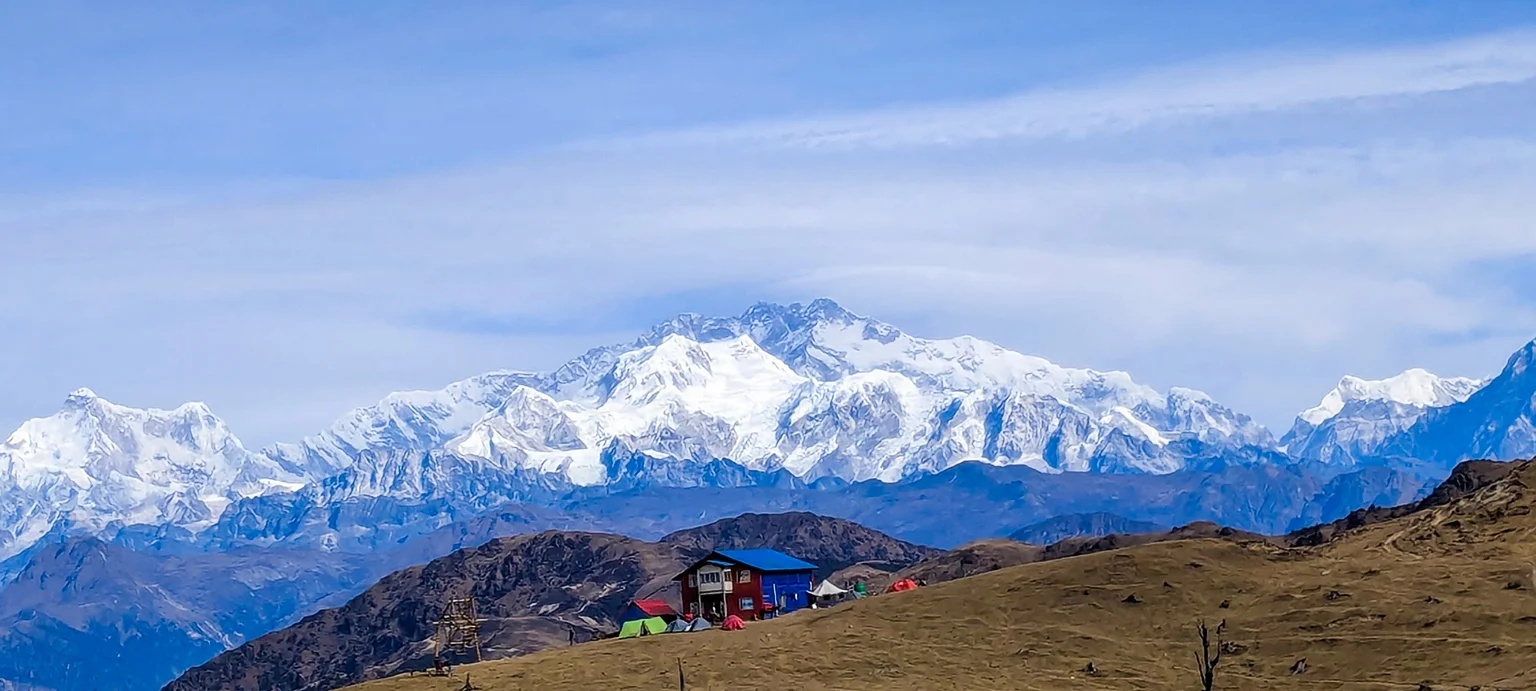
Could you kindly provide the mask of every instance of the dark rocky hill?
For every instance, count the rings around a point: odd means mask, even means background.
[[[717,549],[740,549],[769,546],[817,565],[822,576],[858,563],[865,563],[877,568],[895,570],[941,554],[941,550],[909,543],[850,521],[825,517],[806,512],[793,512],[780,514],[745,514],[739,517],[673,533],[661,539],[660,543],[672,545],[690,557],[698,557]]]
[[[680,555],[670,547],[611,535],[587,533],[548,532],[501,539],[389,575],[345,605],[311,615],[292,627],[262,636],[193,669],[165,688],[178,691],[208,691],[214,689],[328,689],[430,664],[432,627],[446,599],[472,597],[484,622],[481,632],[488,657],[504,657],[565,643],[572,628],[586,638],[606,626],[631,598],[646,596],[665,586],[681,565]]]

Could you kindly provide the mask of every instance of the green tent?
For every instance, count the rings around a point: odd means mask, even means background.
[[[618,638],[623,639],[647,635],[661,634],[667,632],[667,624],[661,617],[652,617],[645,619],[639,619],[626,622],[622,625]]]

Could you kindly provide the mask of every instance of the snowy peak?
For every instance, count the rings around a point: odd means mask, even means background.
[[[392,449],[425,452],[436,448],[467,431],[469,427],[502,405],[513,391],[524,386],[540,387],[542,375],[526,372],[504,371],[485,374],[454,383],[440,390],[392,393],[375,405],[358,408],[346,414],[329,428],[296,444],[278,444],[265,450],[266,455],[312,478],[325,477],[350,467],[361,452],[371,449]]]
[[[67,408],[83,408],[91,405],[99,400],[99,396],[92,390],[88,388],[79,388],[69,394],[65,401],[64,406]]]
[[[803,305],[756,305],[737,320],[736,331],[750,335],[766,349],[783,360],[804,377],[828,381],[852,374],[882,371],[898,372],[926,388],[952,392],[1008,388],[1069,401],[1100,413],[1117,406],[1134,407],[1145,402],[1160,406],[1162,397],[1154,390],[1134,382],[1128,374],[1062,367],[1044,358],[1022,354],[970,335],[938,340],[915,337],[885,323],[850,312],[831,300],[822,299]]]
[[[668,336],[658,345],[630,352],[622,355],[606,379],[609,400],[617,399],[636,405],[645,405],[664,393],[683,391],[706,385],[712,379],[712,359],[700,343],[676,334]]]
[[[1394,441],[1393,450],[1403,456],[1449,464],[1470,459],[1514,460],[1536,456],[1536,372],[1531,368],[1536,361],[1536,342],[1530,342],[1514,353],[1500,374],[1467,398],[1465,402],[1432,410],[1400,439]]]
[[[69,395],[60,411],[53,416],[25,421],[0,448],[12,475],[20,481],[57,471],[88,486],[88,480],[114,472],[152,482],[167,481],[179,471],[201,471],[219,480],[233,481],[245,461],[246,451],[224,422],[201,403],[189,403],[172,410],[139,409],[116,405],[83,388]]]
[[[1344,376],[1334,390],[1326,395],[1318,406],[1302,412],[1299,418],[1309,424],[1318,425],[1340,413],[1348,403],[1358,401],[1382,401],[1420,408],[1433,408],[1463,402],[1487,382],[1466,378],[1441,378],[1423,369],[1414,368],[1394,377],[1380,380],[1366,380],[1352,376]]]
[[[692,460],[728,458],[747,465],[774,454],[775,428],[780,407],[806,380],[745,336],[704,343],[673,333],[659,343],[616,355],[608,371],[591,387],[583,387],[555,396],[524,387],[513,393],[497,411],[473,425],[467,433],[447,445],[453,451],[510,470],[520,468],[560,473],[577,484],[596,484],[607,480],[601,454],[616,441],[631,451]]]
[[[658,345],[624,354],[605,379],[608,391],[607,402],[621,402],[626,405],[645,406],[667,395],[698,398],[689,402],[705,407],[724,402],[710,399],[723,394],[750,396],[755,390],[783,391],[798,385],[803,379],[781,361],[763,350],[750,338],[746,336],[705,344],[677,335],[671,335]]]
[[[754,471],[786,470],[799,477],[894,480],[976,459],[998,464],[1024,463],[1052,471],[1168,472],[1182,467],[1180,454],[1192,439],[1207,447],[1274,446],[1268,431],[1192,389],[1175,389],[1164,395],[1121,372],[1068,368],[973,337],[922,339],[823,299],[787,305],[760,303],[731,318],[684,314],[655,325],[631,343],[592,349],[548,374],[487,375],[440,391],[397,395],[355,414],[299,448],[279,447],[280,457],[311,467],[345,467],[370,450],[447,450],[501,471],[552,473],[583,486],[613,480],[601,456],[612,447],[647,456],[672,469],[724,458]]]
[[[78,528],[97,529],[114,522],[128,525],[154,523],[194,526],[211,523],[230,501],[274,490],[295,489],[304,481],[262,456],[249,453],[224,422],[202,403],[189,403],[172,410],[140,409],[116,405],[83,388],[67,397],[61,410],[52,416],[26,421],[0,445],[0,548],[0,556],[19,551],[63,521]]]

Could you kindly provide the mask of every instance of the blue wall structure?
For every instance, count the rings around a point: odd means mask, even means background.
[[[813,586],[813,571],[766,574],[762,575],[762,596],[765,601],[773,603],[778,613],[789,613],[808,606],[809,602],[808,592]]]

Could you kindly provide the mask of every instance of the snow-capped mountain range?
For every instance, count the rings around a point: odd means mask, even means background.
[[[551,373],[500,372],[456,383],[441,391],[400,394],[354,412],[317,437],[273,449],[273,456],[299,468],[343,470],[361,448],[443,449],[505,469],[559,474],[582,486],[606,482],[601,455],[612,443],[652,456],[688,460],[729,459],[753,470],[785,470],[799,477],[892,481],[970,460],[1027,465],[1048,471],[1169,472],[1183,468],[1184,451],[1169,448],[1180,442],[1268,447],[1274,440],[1261,426],[1195,391],[1177,388],[1165,395],[1135,382],[1125,373],[1066,368],[974,338],[923,340],[820,299],[807,305],[756,305],[739,317],[719,319],[685,315],[661,324],[628,345],[595,349]]]
[[[99,531],[113,524],[172,524],[194,529],[212,524],[232,501],[273,491],[294,491],[308,480],[264,454],[248,452],[227,426],[202,403],[189,403],[172,410],[143,410],[112,404],[85,388],[70,394],[58,414],[26,422],[0,445],[0,556],[7,557],[42,537],[63,520],[80,530]]]
[[[437,391],[400,393],[348,414],[330,428],[303,441],[250,452],[206,406],[191,403],[173,411],[139,410],[110,404],[84,389],[70,396],[58,415],[27,422],[0,447],[0,560],[15,554],[58,526],[88,532],[126,525],[169,525],[195,532],[214,524],[229,503],[274,496],[262,506],[322,504],[361,497],[387,497],[396,502],[505,500],[505,486],[525,481],[569,488],[610,485],[649,472],[660,482],[717,483],[723,471],[839,482],[894,481],[938,472],[966,461],[1025,466],[1046,472],[1170,473],[1220,463],[1301,460],[1348,466],[1395,454],[1461,460],[1457,436],[1469,423],[1439,413],[1477,402],[1514,431],[1491,448],[1506,456],[1533,453],[1530,376],[1518,353],[1502,375],[1490,382],[1440,378],[1418,369],[1375,383],[1348,376],[1314,408],[1303,412],[1280,444],[1265,428],[1193,389],[1154,391],[1124,373],[1068,368],[973,338],[923,339],[821,300],[787,306],[760,304],[733,318],[684,315],[656,326],[629,344],[594,349],[549,373],[492,372]],[[1509,405],[1478,394],[1491,390],[1526,399]],[[1431,421],[1448,431],[1427,436],[1414,430]]]
[[[1467,378],[1441,378],[1425,370],[1414,368],[1392,378],[1373,381],[1347,376],[1317,406],[1300,413],[1290,432],[1280,440],[1285,450],[1297,458],[1333,463],[1351,464],[1380,455],[1384,443],[1409,428],[1430,410],[1464,402],[1488,382]]]

